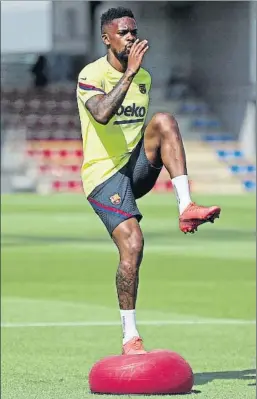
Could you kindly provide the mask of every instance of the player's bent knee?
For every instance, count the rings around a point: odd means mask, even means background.
[[[121,259],[125,259],[123,260],[128,263],[128,266],[131,265],[131,262],[137,264],[139,261],[139,259],[142,259],[143,253],[144,241],[142,235],[136,233],[132,233],[130,237],[127,239],[123,248],[123,251],[121,251]]]
[[[125,244],[120,251],[120,269],[121,269],[126,273],[136,273],[141,263],[143,255],[144,240],[142,235],[132,234],[130,238],[126,240]]]
[[[127,242],[127,246],[128,252],[132,254],[132,255],[136,254],[140,255],[143,251],[144,244],[144,240],[141,232],[139,231],[132,231],[130,236],[128,237]]]
[[[129,261],[132,259],[138,259],[142,256],[143,252],[144,242],[143,236],[140,228],[137,223],[134,223],[131,219],[126,222],[121,224],[113,233],[112,237],[118,248],[120,253],[121,259],[126,259]]]
[[[176,126],[177,126],[177,122],[175,118],[172,114],[163,112],[162,114],[161,112],[154,115],[153,120],[155,126],[157,130],[161,133],[161,132],[165,132]]]
[[[144,242],[142,238],[139,238],[139,239],[135,241],[133,240],[130,245],[130,249],[132,253],[134,253],[141,254],[143,251],[144,246]]]

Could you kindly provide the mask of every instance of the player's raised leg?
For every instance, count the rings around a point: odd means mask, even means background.
[[[143,250],[144,242],[142,232],[136,218],[130,218],[117,226],[112,233],[112,237],[119,250],[120,260],[116,275],[116,285],[122,323],[123,335],[123,354],[141,354],[146,353],[143,347],[142,339],[141,339],[136,326],[136,304],[139,279],[139,269],[143,256]]]
[[[161,161],[169,173],[176,193],[180,215],[179,220],[179,224],[180,228],[184,233],[196,231],[198,226],[206,222],[213,222],[215,218],[219,217],[220,209],[218,206],[206,207],[195,204],[191,199],[188,178],[185,152],[181,136],[177,122],[171,114],[165,113],[157,113],[149,123],[145,131],[144,138],[144,143],[146,155],[149,161],[154,165],[159,165]]]

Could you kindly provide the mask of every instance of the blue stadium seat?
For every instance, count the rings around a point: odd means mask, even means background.
[[[243,157],[243,152],[239,150],[235,150],[234,152],[234,156],[237,158],[239,158]]]
[[[236,173],[249,173],[254,174],[256,171],[256,167],[253,165],[237,165],[233,164],[235,165],[230,165],[230,168],[231,172]]]
[[[216,151],[218,156],[222,158],[228,157],[227,156],[227,151],[223,150],[218,150]]]
[[[242,167],[241,167],[238,165],[232,165],[231,167],[230,165],[231,172],[236,173],[241,173],[242,171]]]
[[[223,133],[221,134],[208,134],[203,136],[203,138],[205,141],[212,142],[226,142],[233,141],[234,137],[230,134]]]
[[[218,156],[224,160],[230,158],[243,158],[243,152],[240,150],[217,150],[216,152]]]
[[[256,189],[256,182],[252,180],[245,180],[247,181],[243,181],[243,184],[246,190],[249,191],[255,191]]]
[[[207,106],[203,104],[185,104],[187,103],[181,105],[180,112],[183,113],[206,113],[208,110]]]
[[[220,126],[220,122],[218,120],[214,119],[204,119],[198,118],[192,121],[192,123],[193,127],[196,128],[219,128]]]
[[[250,173],[256,173],[256,166],[254,165],[247,165],[247,172]]]
[[[221,161],[226,162],[230,172],[235,175],[241,180],[245,190],[249,192],[256,192],[256,184],[255,180],[256,172],[256,164],[247,164],[247,160],[242,150],[235,148],[237,147],[234,142],[235,138],[231,134],[227,133],[221,133],[223,134],[218,133],[206,134],[202,135],[202,140],[210,143],[210,144],[214,143],[219,146],[219,142],[221,148],[215,149],[215,153]],[[222,149],[222,142],[227,142],[231,148],[226,149]],[[243,176],[245,180],[242,179]]]

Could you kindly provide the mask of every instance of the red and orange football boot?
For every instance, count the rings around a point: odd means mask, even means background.
[[[216,206],[207,207],[198,205],[193,202],[191,202],[179,217],[179,227],[182,232],[187,233],[193,233],[197,230],[198,226],[207,222],[214,223],[214,220],[219,217],[221,211],[220,207]]]
[[[122,354],[123,355],[138,355],[145,354],[148,352],[144,349],[143,345],[143,341],[142,338],[138,337],[133,337],[133,338],[123,345]]]

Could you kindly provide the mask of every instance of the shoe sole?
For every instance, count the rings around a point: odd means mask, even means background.
[[[185,234],[190,233],[194,234],[197,229],[200,225],[210,222],[210,223],[214,223],[215,219],[218,219],[220,215],[221,211],[220,207],[216,209],[210,212],[210,213],[206,215],[207,216],[203,219],[198,219],[184,220],[181,222],[180,223],[180,230]],[[184,222],[188,226],[183,226]],[[187,224],[190,223],[191,225],[191,227]]]

